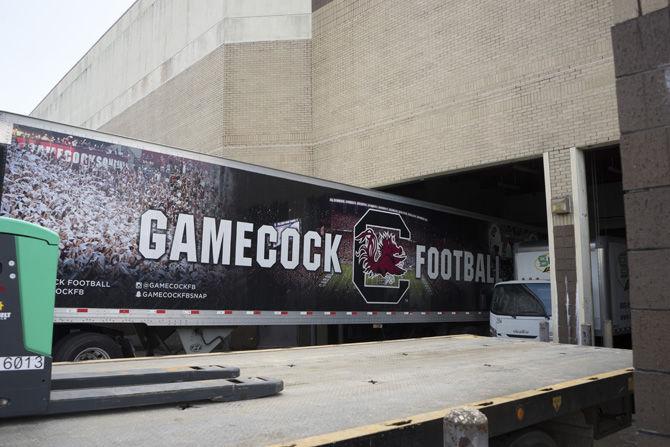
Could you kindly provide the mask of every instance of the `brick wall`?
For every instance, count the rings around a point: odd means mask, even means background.
[[[208,153],[220,147],[222,143],[222,119],[223,94],[222,78],[218,75],[223,69],[222,48],[210,54],[200,61],[150,94],[134,104],[102,126],[99,130],[168,145],[192,149]]]
[[[230,44],[225,45],[223,78],[224,98],[223,110],[224,128],[224,145],[275,144],[310,144],[312,127],[311,104],[311,44],[309,40],[289,41]]]
[[[164,83],[152,90],[137,84],[138,91],[152,91],[125,109],[108,111],[113,118],[101,126],[102,130],[363,186],[376,186],[507,161],[541,156],[542,152],[604,143],[618,139],[611,43],[608,31],[612,21],[611,0],[584,2],[580,0],[519,2],[512,0],[459,2],[455,0],[319,0],[313,2],[312,39],[226,43],[170,79],[168,66]],[[551,158],[560,163],[561,154]]]
[[[554,239],[554,257],[551,268],[555,269],[557,296],[557,307],[558,341],[562,343],[577,343],[576,297],[575,230],[574,225],[555,225],[553,229]]]
[[[634,363],[637,419],[641,438],[639,445],[668,445],[670,441],[670,401],[667,397],[667,390],[670,385],[670,350],[667,345],[670,334],[670,297],[668,260],[670,255],[670,107],[670,9],[666,1],[619,2],[618,16],[629,19],[612,28],[621,139],[623,181],[629,257]],[[638,13],[653,12],[637,17]],[[635,5],[643,7],[641,12]]]
[[[572,203],[572,183],[571,172],[570,149],[565,148],[549,152],[550,179],[551,191],[551,195],[552,199],[560,199],[568,196]],[[573,224],[573,213],[567,214],[553,215],[553,224],[560,226]]]
[[[311,92],[311,42],[307,40],[260,42],[225,45],[223,79],[223,147],[214,154],[230,158],[311,175],[313,171],[313,161],[311,147],[312,123]]]
[[[558,337],[558,341],[562,343],[577,343],[576,302],[576,263],[575,258],[576,246],[573,212],[566,214],[552,214],[554,245],[554,257],[552,264],[556,277],[556,289]],[[570,148],[563,148],[549,152],[549,164],[551,199],[558,199],[568,197],[572,204],[572,186],[570,152]]]
[[[313,174],[313,161],[310,143],[311,133],[311,53],[309,40],[258,42],[223,45],[207,56],[119,114],[102,126],[100,130],[211,154],[306,174]]]
[[[312,75],[315,175],[370,187],[463,168],[540,155],[544,151],[618,140],[618,132],[610,35],[612,16],[610,1],[586,2],[578,0],[521,2],[510,0],[500,2],[478,1],[469,2],[426,0],[408,2],[403,0],[313,1]]]

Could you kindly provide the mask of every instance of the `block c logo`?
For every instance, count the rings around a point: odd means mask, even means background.
[[[382,304],[395,304],[399,303],[409,288],[409,280],[400,279],[407,270],[404,265],[406,254],[400,243],[400,239],[409,241],[412,235],[400,214],[378,210],[368,209],[361,219],[355,225],[353,235],[353,266],[352,281],[358,291],[367,303]]]

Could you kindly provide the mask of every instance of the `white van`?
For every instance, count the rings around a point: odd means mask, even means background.
[[[502,282],[495,285],[490,313],[490,331],[492,336],[497,337],[531,339],[538,339],[540,322],[547,321],[549,325],[551,339],[551,300],[550,281],[544,280],[523,280]]]
[[[518,280],[498,283],[494,289],[490,315],[490,333],[495,336],[535,339],[539,337],[539,322],[551,319],[550,288],[550,262],[547,242],[522,243],[514,245],[515,276]],[[611,237],[599,237],[590,244],[591,256],[592,291],[594,311],[594,336],[603,338],[603,343],[607,346],[611,346],[612,340],[605,340],[605,321],[611,321],[613,335],[630,334],[630,311],[628,291],[628,273],[625,240]],[[543,309],[539,307],[538,302],[543,305]]]

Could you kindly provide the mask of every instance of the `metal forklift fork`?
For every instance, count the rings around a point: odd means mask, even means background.
[[[26,222],[0,217],[0,418],[28,415],[46,415],[125,408],[172,403],[183,403],[207,400],[221,402],[258,398],[274,395],[282,391],[284,382],[277,379],[257,378],[239,379],[239,368],[215,365],[172,368],[122,369],[123,362],[109,361],[109,371],[95,372],[76,371],[78,365],[73,365],[70,371],[52,374],[51,350],[59,236],[54,232]]]

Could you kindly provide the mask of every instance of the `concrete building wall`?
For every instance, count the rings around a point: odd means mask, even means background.
[[[311,30],[310,0],[197,0],[138,0],[110,29],[33,111],[33,116],[252,162],[309,174],[313,173],[311,147],[311,58],[310,42]]]
[[[321,0],[313,2],[312,72],[315,175],[364,186],[378,186],[404,180],[515,159],[541,156],[543,151],[608,142],[618,139],[611,43],[612,6],[609,1],[466,2],[427,0],[412,2],[400,0]]]
[[[670,237],[668,226],[670,219],[670,67],[670,10],[667,0],[640,1],[617,1],[617,17],[621,22],[612,28],[621,137],[621,149],[630,279],[630,288],[635,376],[636,417],[639,429],[639,446],[666,446],[670,439],[670,402],[665,391],[670,384],[670,350],[667,345],[670,334],[670,302],[668,264]]]
[[[223,47],[220,47],[196,63],[151,92],[103,124],[98,129],[105,132],[124,135],[143,140],[210,153],[221,148],[223,133],[223,78],[219,75],[223,70]]]
[[[612,21],[611,1],[525,2],[483,2],[375,0],[207,0],[201,1],[139,0],[98,42],[35,109],[34,116],[150,140],[362,186],[377,186],[510,160],[540,156],[543,152],[604,143],[618,139],[609,26]]]
[[[311,83],[311,43],[308,39],[287,41],[245,43],[225,45],[224,54],[223,87],[223,146],[215,154],[234,159],[310,175],[314,174],[311,142],[312,130]]]
[[[223,19],[223,3],[219,0],[205,0],[201,2],[186,2],[179,0],[140,0],[133,4],[129,9],[99,40],[65,76],[33,111],[35,116],[76,125],[86,125],[94,128],[108,119],[112,113],[109,107],[113,102],[119,111],[146,94],[206,54],[215,43],[206,32]],[[197,46],[188,45],[201,39]]]
[[[310,99],[311,57],[309,39],[224,44],[101,126],[99,130],[193,150],[256,164],[266,165],[309,175],[313,173],[313,163],[310,143],[311,133],[311,103]]]

